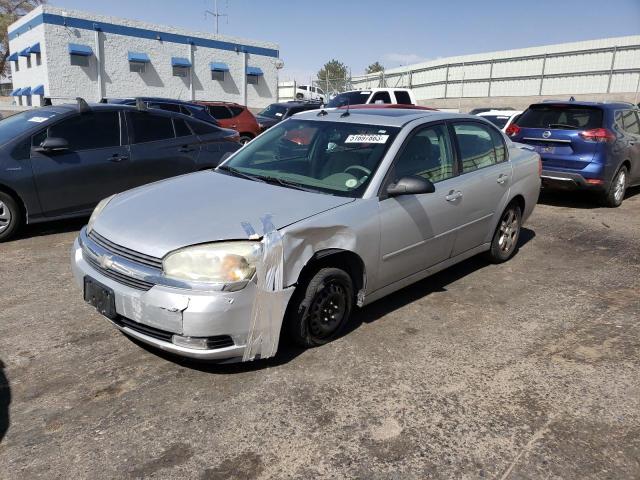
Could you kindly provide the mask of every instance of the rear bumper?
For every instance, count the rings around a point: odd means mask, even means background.
[[[543,169],[541,175],[542,186],[546,188],[571,189],[605,190],[606,182],[600,178],[601,183],[590,183],[587,180],[583,175],[577,173],[551,170],[547,170]],[[589,181],[593,182],[594,179],[589,179]]]

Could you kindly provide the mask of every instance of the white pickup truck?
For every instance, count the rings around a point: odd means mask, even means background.
[[[374,88],[368,89],[348,91],[338,94],[326,104],[328,108],[335,108],[348,105],[375,104],[395,104],[418,105],[412,90],[404,88]]]
[[[295,98],[297,100],[316,100],[322,102],[326,102],[326,97],[324,91],[319,87],[308,85],[297,85],[296,89]]]

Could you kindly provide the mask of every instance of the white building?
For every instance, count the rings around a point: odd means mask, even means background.
[[[16,103],[24,105],[39,105],[45,97],[84,98],[88,101],[96,101],[103,97],[112,98],[152,96],[191,100],[210,100],[231,101],[257,108],[266,106],[276,100],[277,92],[277,66],[281,66],[278,45],[205,33],[190,32],[170,27],[62,9],[44,5],[35,9],[8,27],[10,62]]]
[[[538,97],[565,95],[583,95],[600,98],[633,99],[640,84],[640,35],[592,40],[445,58],[386,70],[383,74],[372,74],[352,78],[353,88],[369,88],[383,86],[412,88],[418,100],[441,99],[463,99],[496,97],[527,97],[528,102]],[[429,102],[427,103],[447,106],[446,102]],[[512,104],[512,100],[504,99]]]

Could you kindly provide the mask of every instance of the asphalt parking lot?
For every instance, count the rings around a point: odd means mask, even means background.
[[[545,194],[522,235],[520,252],[506,265],[489,265],[476,257],[361,310],[350,332],[330,345],[307,351],[286,350],[274,359],[257,363],[221,366],[179,362],[144,349],[117,332],[85,303],[73,284],[69,267],[69,248],[83,220],[30,227],[18,239],[0,245],[0,441],[0,477],[5,478],[304,478],[357,478],[640,479],[640,189],[635,188],[619,209],[593,208],[581,195]]]

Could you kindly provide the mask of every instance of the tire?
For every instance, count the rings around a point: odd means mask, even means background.
[[[348,322],[355,299],[352,278],[344,271],[337,268],[321,268],[306,284],[298,286],[288,310],[286,321],[286,330],[290,339],[297,345],[308,348],[324,345],[337,337],[342,331]]]
[[[301,93],[297,93],[296,95],[296,99],[300,100],[304,99],[304,95]]]
[[[510,203],[501,216],[493,236],[490,249],[486,254],[487,258],[490,262],[495,264],[502,263],[510,259],[516,252],[522,224],[522,214],[520,206],[516,203]]]
[[[13,197],[1,191],[0,192],[0,242],[4,241],[12,237],[19,228],[22,223],[23,218],[22,211],[19,205]]]
[[[608,190],[603,194],[602,201],[603,205],[610,208],[615,208],[620,206],[623,202],[628,184],[628,170],[626,166],[621,166],[620,168],[614,177]]]
[[[241,134],[243,135],[240,135],[239,142],[240,144],[244,145],[249,142],[254,138],[250,136],[245,134]]]

